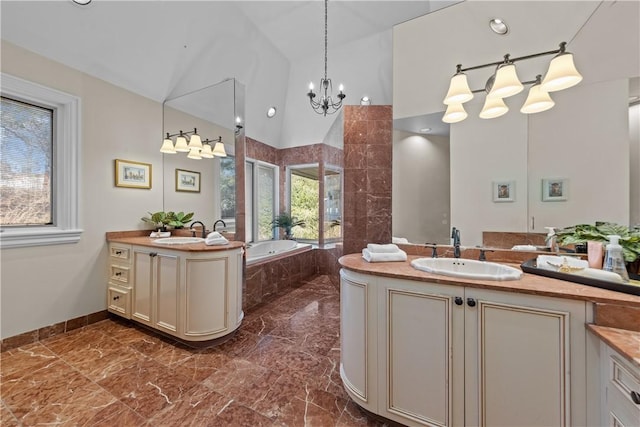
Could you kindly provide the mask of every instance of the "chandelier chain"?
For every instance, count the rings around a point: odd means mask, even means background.
[[[324,77],[325,81],[327,78],[327,65],[328,59],[327,54],[328,38],[327,33],[328,35],[328,24],[327,26],[328,18],[328,11],[327,13],[328,5],[328,0],[325,0],[325,13],[324,17],[325,21],[324,32]]]

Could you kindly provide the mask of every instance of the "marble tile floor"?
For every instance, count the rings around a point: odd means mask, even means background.
[[[384,422],[371,418],[356,406],[344,391],[339,374],[339,289],[325,276],[317,276],[304,282],[292,291],[256,308],[247,314],[239,331],[232,339],[217,347],[194,349],[123,321],[109,319],[68,333],[4,352],[0,356],[0,423],[3,427],[16,426],[252,426],[384,426]]]

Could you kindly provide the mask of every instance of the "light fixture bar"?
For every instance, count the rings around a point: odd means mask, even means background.
[[[462,72],[479,69],[490,67],[495,67],[499,65],[511,62],[511,63],[534,58],[544,56],[561,53],[564,53],[566,48],[566,42],[561,42],[559,49],[544,52],[522,56],[514,58],[511,58],[509,53],[503,56],[504,60],[470,67],[462,68],[462,64],[457,64],[456,72]]]

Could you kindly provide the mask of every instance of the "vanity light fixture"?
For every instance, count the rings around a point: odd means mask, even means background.
[[[449,89],[443,101],[447,108],[442,120],[447,123],[455,123],[463,120],[468,116],[462,104],[472,99],[475,93],[486,92],[485,104],[480,114],[480,118],[493,118],[501,116],[509,110],[503,99],[512,96],[522,91],[525,85],[531,85],[527,99],[520,111],[526,114],[541,112],[552,108],[555,104],[548,93],[561,90],[577,85],[583,79],[574,64],[573,54],[566,52],[566,42],[562,42],[557,50],[532,54],[511,59],[510,54],[505,54],[502,61],[463,68],[461,64],[456,65],[456,72],[451,79]],[[527,81],[521,81],[517,75],[515,62],[547,55],[555,55],[551,61],[545,77],[538,75],[535,80]],[[488,79],[484,89],[470,90],[465,72],[488,67],[496,67],[496,71]]]
[[[334,102],[332,96],[332,84],[331,79],[327,78],[327,16],[328,0],[325,0],[324,4],[325,8],[324,21],[324,76],[320,81],[319,93],[321,93],[321,97],[319,101],[313,100],[317,96],[314,92],[314,87],[313,83],[309,83],[309,91],[307,95],[309,98],[311,106],[316,113],[326,116],[328,114],[333,114],[341,108],[343,99],[347,96],[344,93],[344,88],[342,84],[339,85],[339,92],[337,95],[338,100]]]
[[[180,129],[179,133],[173,134],[167,133],[160,150],[160,152],[167,154],[175,154],[179,152],[188,152],[187,157],[191,159],[198,160],[204,158],[212,158],[215,156],[222,157],[226,157],[226,152],[220,136],[216,139],[202,141],[195,127],[194,131],[184,132]],[[213,150],[210,144],[215,142],[215,146]],[[175,142],[175,146],[172,138],[176,137]]]

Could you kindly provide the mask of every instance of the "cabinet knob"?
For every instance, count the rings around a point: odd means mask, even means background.
[[[157,253],[153,252],[149,253],[149,256],[152,257],[156,257],[157,255]]]
[[[118,251],[120,250],[116,251],[115,252],[116,255],[121,255],[122,253],[122,251]]]
[[[472,298],[468,298],[467,301],[467,305],[470,307],[475,307],[476,305],[476,301]]]
[[[463,305],[463,298],[461,297],[455,297],[454,301],[456,305],[461,306],[459,305]]]
[[[115,276],[121,276],[122,274],[122,272],[117,272],[116,271]]]
[[[631,391],[630,394],[632,399],[635,404],[640,405],[640,393],[639,393],[635,391]]]
[[[114,296],[113,299],[115,301],[120,299],[120,296]]]

